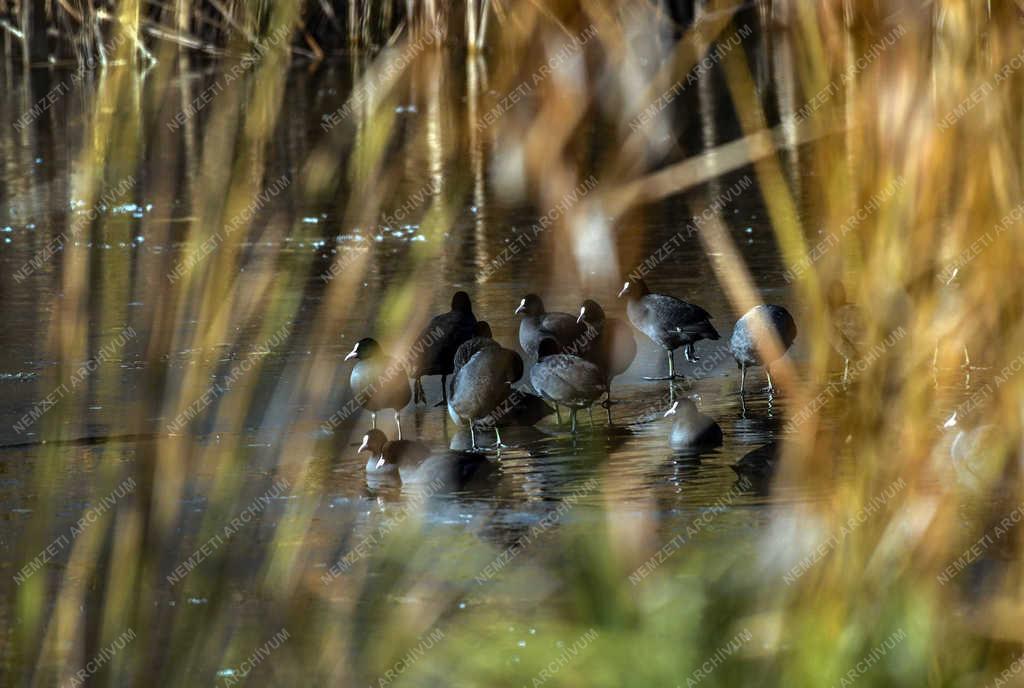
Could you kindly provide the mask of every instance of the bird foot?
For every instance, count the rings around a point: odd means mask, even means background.
[[[614,405],[622,403],[621,401],[616,401],[607,399],[599,403],[602,408],[609,409]]]
[[[439,407],[443,407],[447,405],[447,400],[443,399],[433,405],[435,408]]]

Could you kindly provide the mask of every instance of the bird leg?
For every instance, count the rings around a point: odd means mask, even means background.
[[[495,424],[494,429],[496,436],[496,443],[491,447],[499,451],[503,448],[507,448],[509,446],[504,444],[500,436],[500,429]]]
[[[471,438],[471,450],[475,450],[477,447],[475,436],[474,422],[471,419],[469,423],[469,427]]]
[[[421,379],[417,377],[414,383],[414,403],[426,402],[425,394],[422,385]]]
[[[768,383],[767,390],[770,395],[774,393],[775,389],[771,377],[770,372],[770,368],[766,365],[765,368]]]
[[[376,412],[371,412],[371,427],[372,429],[376,429]]]
[[[556,401],[554,404],[556,412],[557,424],[561,425],[562,421],[561,418],[559,405]]]
[[[442,399],[434,405],[436,407],[447,406],[447,392],[446,381],[447,375],[443,374],[441,376],[441,381]]]
[[[849,370],[849,358],[844,357],[844,366],[842,382],[845,384],[847,383]]]
[[[740,395],[743,396],[745,392],[745,364],[740,364],[741,376],[741,382]]]
[[[575,407],[571,407],[570,410],[571,427],[571,431],[575,436],[576,432],[576,418],[577,410]]]
[[[397,428],[397,439],[400,440],[402,439],[402,431],[400,421],[400,415],[398,410],[396,408],[395,415],[395,420]]]
[[[684,356],[687,361],[691,363],[696,363],[699,359],[696,357],[693,343],[687,343],[684,348]]]
[[[644,379],[649,381],[678,380],[686,380],[685,376],[681,375],[677,376],[674,372],[674,353],[671,349],[667,351],[668,365],[668,375],[661,377],[645,377]]]

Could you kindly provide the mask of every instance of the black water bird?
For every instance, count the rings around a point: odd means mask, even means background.
[[[432,318],[417,340],[415,345],[423,348],[418,354],[411,355],[410,377],[414,379],[415,399],[417,403],[426,401],[426,396],[421,383],[421,376],[441,375],[442,401],[437,405],[443,405],[447,400],[447,387],[446,378],[454,372],[454,357],[461,344],[475,336],[477,321],[473,312],[469,295],[463,291],[457,291],[452,298],[450,311],[436,316]]]
[[[674,419],[670,435],[670,443],[673,447],[681,449],[710,448],[720,446],[723,440],[723,433],[718,423],[708,416],[701,413],[692,400],[686,398],[675,401],[665,414],[665,418],[673,415]]]
[[[584,355],[586,359],[596,364],[603,373],[608,396],[606,409],[612,404],[610,392],[611,380],[627,370],[635,358],[637,351],[637,344],[629,325],[617,318],[606,318],[605,313],[601,306],[594,301],[587,299],[581,305],[577,322],[586,326],[589,333],[593,335],[593,342]]]
[[[744,391],[746,368],[750,366],[764,366],[767,374],[769,391],[773,393],[774,389],[770,373],[770,367],[778,357],[767,360],[763,357],[774,350],[780,357],[789,349],[798,334],[795,322],[788,310],[782,306],[771,304],[761,304],[753,308],[737,321],[730,342],[730,350],[741,372],[741,395]],[[772,337],[778,342],[779,350],[772,346]]]
[[[539,342],[546,337],[554,339],[562,349],[581,356],[588,348],[590,341],[585,335],[587,329],[577,322],[577,318],[567,313],[555,312],[546,312],[542,299],[534,294],[528,294],[521,301],[514,313],[524,315],[519,328],[519,342],[524,352],[533,359],[537,359]]]
[[[480,453],[446,450],[434,452],[423,443],[403,440],[389,441],[383,432],[373,429],[364,436],[358,453],[367,452],[371,455],[366,466],[367,475],[398,475],[403,484],[428,484],[432,491],[446,491],[463,489],[495,474],[496,466]]]
[[[499,343],[493,339],[492,332],[488,322],[481,320],[476,323],[474,336],[460,345],[456,351],[453,360],[453,372],[451,378],[449,393],[454,390],[455,380],[459,370],[468,362],[475,353],[489,347],[500,347]]]
[[[505,411],[500,405],[510,397],[511,385],[522,377],[524,369],[522,360],[518,353],[499,347],[486,347],[474,354],[456,375],[452,394],[448,401],[448,413],[457,424],[469,423],[473,449],[477,447],[474,428],[479,425],[494,426],[497,436],[497,446],[501,446],[500,434],[492,414],[499,415]]]
[[[530,382],[543,399],[570,407],[571,426],[572,432],[576,433],[576,419],[577,411],[582,408],[589,408],[607,391],[605,375],[597,365],[578,356],[566,353],[560,353],[561,349],[556,341],[546,336],[538,345],[538,361],[530,370]]]
[[[394,409],[399,440],[401,437],[401,429],[399,411],[408,404],[412,397],[406,371],[400,363],[384,354],[379,344],[373,338],[363,338],[358,341],[344,360],[356,359],[357,361],[350,374],[350,387],[357,403],[363,408],[371,412],[372,427],[376,428],[376,412],[386,409]]]
[[[719,334],[711,323],[711,315],[701,307],[664,294],[652,293],[641,278],[627,280],[618,296],[627,296],[627,314],[633,326],[666,351],[668,360],[668,377],[646,379],[683,379],[675,375],[673,351],[683,346],[685,359],[692,363],[698,360],[694,351],[694,344],[702,339],[719,340]]]
[[[850,361],[858,359],[864,347],[865,335],[865,321],[861,309],[856,304],[848,303],[845,290],[841,282],[835,282],[829,289],[828,301],[831,313],[830,342],[837,353],[844,359],[843,382],[848,381]]]
[[[757,482],[762,482],[769,479],[774,475],[778,463],[780,448],[778,442],[774,441],[747,453],[736,463],[729,466],[741,479],[746,479]]]

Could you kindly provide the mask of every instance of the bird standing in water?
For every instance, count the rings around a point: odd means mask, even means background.
[[[741,396],[744,392],[746,371],[748,366],[764,366],[766,371],[769,393],[775,392],[770,373],[770,366],[779,356],[767,359],[774,352],[781,356],[789,349],[797,334],[795,322],[788,310],[781,306],[770,304],[761,304],[753,308],[737,321],[730,343],[730,350],[741,372]],[[773,346],[773,337],[779,346]]]
[[[702,339],[719,340],[719,334],[710,322],[711,315],[701,307],[664,294],[652,293],[644,281],[638,278],[626,281],[618,297],[627,296],[627,314],[632,325],[665,350],[668,358],[668,373],[667,377],[645,378],[655,380],[685,379],[681,375],[677,376],[674,370],[674,350],[683,346],[685,359],[692,363],[697,361],[693,345]]]
[[[593,340],[584,357],[598,366],[604,374],[607,393],[607,399],[604,403],[611,423],[611,414],[610,407],[613,403],[610,392],[612,379],[626,371],[634,360],[637,352],[637,344],[629,326],[624,322],[616,318],[607,318],[601,306],[594,301],[588,299],[581,304],[580,311],[577,322],[586,326]]]
[[[426,396],[421,383],[421,376],[441,375],[442,400],[436,405],[441,406],[447,402],[447,391],[446,378],[454,372],[454,356],[461,344],[475,336],[477,321],[473,312],[469,295],[463,291],[458,291],[452,296],[450,312],[434,316],[414,344],[414,354],[409,357],[412,362],[410,377],[414,379],[415,399],[417,403],[426,401]],[[421,349],[416,353],[416,346]]]
[[[356,359],[357,361],[350,374],[350,386],[357,402],[364,408],[371,412],[372,427],[376,429],[376,415],[379,410],[394,409],[399,440],[401,437],[401,429],[399,411],[409,403],[411,396],[408,378],[405,371],[399,362],[385,355],[377,342],[371,338],[363,338],[358,341],[344,360]]]

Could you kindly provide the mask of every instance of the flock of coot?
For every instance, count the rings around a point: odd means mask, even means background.
[[[360,339],[344,360],[357,359],[350,375],[350,387],[359,405],[371,412],[372,428],[364,437],[358,452],[368,452],[367,474],[397,474],[404,483],[433,482],[456,489],[493,473],[494,464],[478,451],[477,432],[483,429],[494,430],[498,448],[502,447],[501,428],[513,425],[531,425],[554,412],[561,425],[561,407],[568,410],[572,434],[577,432],[577,412],[601,402],[611,423],[611,381],[629,367],[638,352],[633,328],[666,350],[667,376],[647,379],[671,380],[683,378],[675,372],[674,351],[682,347],[686,361],[697,362],[696,342],[720,339],[710,314],[699,306],[651,290],[642,279],[630,279],[618,294],[626,299],[629,324],[607,316],[597,301],[583,300],[578,315],[547,311],[538,295],[528,293],[513,312],[521,317],[518,342],[531,364],[527,369],[522,356],[494,340],[488,322],[476,319],[468,293],[460,290],[453,295],[450,310],[431,319],[405,362],[389,357],[372,337]],[[771,390],[770,365],[789,348],[796,336],[796,324],[783,306],[765,304],[754,307],[736,323],[729,347],[741,373],[740,394],[744,392],[747,367],[765,366]],[[421,442],[403,439],[399,413],[409,402],[428,403],[420,379],[425,376],[441,376],[441,400],[435,405],[444,406],[455,424],[469,427],[472,451],[433,451]],[[689,399],[678,399],[664,415],[674,417],[670,440],[675,448],[713,447],[722,444],[722,429]],[[376,413],[383,410],[395,410],[397,439],[391,441],[377,428]],[[748,456],[736,466],[754,462],[753,472],[770,470],[775,454],[774,445],[767,445],[764,461]],[[526,375],[531,391],[513,386]]]

